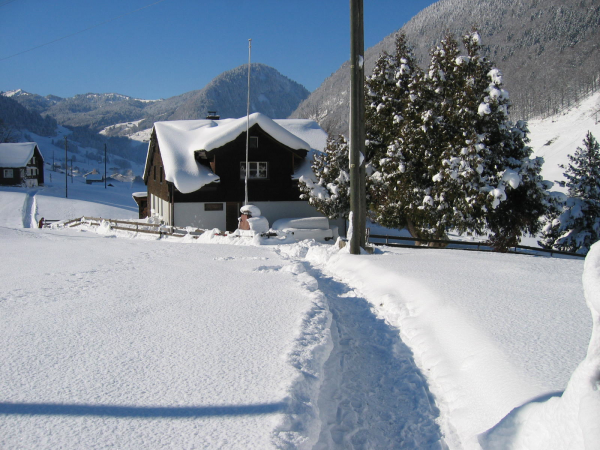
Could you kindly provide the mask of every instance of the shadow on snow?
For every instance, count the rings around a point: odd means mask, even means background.
[[[67,404],[39,403],[0,403],[0,415],[28,415],[32,416],[45,415],[53,416],[57,415],[66,416],[92,416],[126,418],[192,418],[226,416],[237,416],[271,414],[283,411],[288,406],[284,403],[276,403],[241,405],[205,406],[173,407],[147,406],[148,407],[132,406],[101,405]]]

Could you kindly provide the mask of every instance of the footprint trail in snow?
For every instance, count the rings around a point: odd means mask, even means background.
[[[436,422],[439,413],[424,378],[414,363],[411,350],[401,341],[398,331],[374,314],[370,304],[347,286],[314,269],[309,272],[318,280],[319,288],[327,297],[333,318],[331,328],[334,347],[324,368],[325,376],[319,399],[319,407],[321,419],[321,434],[314,450],[383,448],[390,449],[444,449],[441,432]]]

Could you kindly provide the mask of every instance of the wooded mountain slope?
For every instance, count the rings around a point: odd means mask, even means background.
[[[441,0],[422,11],[398,31],[405,33],[422,66],[429,63],[428,53],[448,31],[459,37],[476,26],[480,30],[486,55],[502,70],[506,87],[513,101],[512,118],[542,117],[556,112],[598,89],[600,66],[600,0]],[[348,61],[300,105],[291,117],[309,117],[318,120],[328,131],[346,133],[348,128],[348,110],[350,74]],[[393,51],[395,32],[365,52],[365,71],[370,75],[377,58],[382,51]]]

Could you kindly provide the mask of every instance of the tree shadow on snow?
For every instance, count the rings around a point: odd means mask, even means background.
[[[193,418],[227,416],[238,416],[272,414],[283,411],[287,405],[283,403],[275,403],[240,405],[200,406],[179,407],[141,406],[96,405],[74,404],[32,403],[7,403],[0,403],[0,415],[25,415],[36,416],[40,415],[57,416],[91,416],[125,418]]]

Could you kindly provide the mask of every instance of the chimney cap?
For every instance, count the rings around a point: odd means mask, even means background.
[[[219,120],[220,118],[220,117],[217,113],[217,111],[208,111],[208,113],[206,117],[206,119],[213,120]]]

